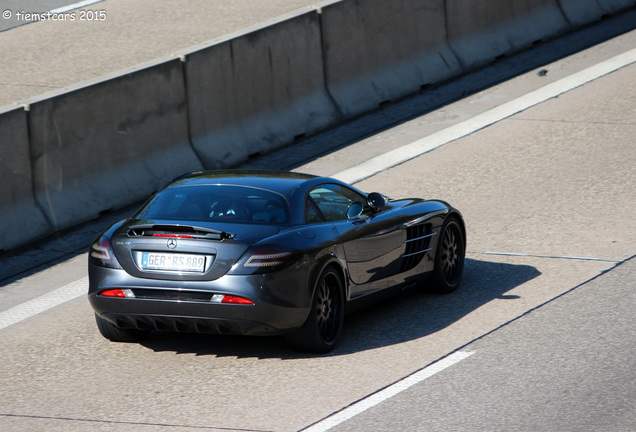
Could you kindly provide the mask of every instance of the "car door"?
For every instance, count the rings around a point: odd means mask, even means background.
[[[332,223],[340,236],[345,252],[350,278],[354,284],[351,288],[352,297],[366,293],[368,289],[367,284],[374,282],[395,274],[400,271],[400,262],[404,240],[404,231],[397,226],[397,219],[391,211],[387,210],[374,211],[366,204],[366,197],[353,190],[338,184],[326,183],[313,188],[309,194],[309,198],[319,210],[325,220]],[[361,209],[357,204],[362,204],[362,212],[357,212],[354,208]]]

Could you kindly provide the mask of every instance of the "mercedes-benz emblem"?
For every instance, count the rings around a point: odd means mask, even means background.
[[[171,249],[173,249],[177,247],[177,240],[173,238],[170,238],[167,242],[167,247]]]

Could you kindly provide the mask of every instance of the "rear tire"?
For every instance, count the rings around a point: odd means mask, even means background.
[[[309,315],[301,328],[295,332],[285,336],[287,341],[297,352],[326,353],[332,350],[337,344],[342,328],[344,313],[344,288],[341,276],[335,268],[329,266],[321,274],[317,281]]]
[[[128,329],[121,329],[115,326],[115,325],[95,314],[95,318],[97,326],[102,336],[114,342],[138,342],[142,340],[147,336],[149,332],[144,330]]]
[[[434,272],[432,278],[427,286],[430,292],[441,294],[446,294],[455,291],[460,285],[463,273],[465,254],[465,245],[463,232],[459,223],[456,218],[452,217],[447,219],[441,229],[436,252]]]

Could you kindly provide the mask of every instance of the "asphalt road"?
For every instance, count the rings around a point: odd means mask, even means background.
[[[380,431],[514,431],[523,432],[582,431],[633,431],[636,426],[636,328],[633,317],[636,306],[636,259],[632,259],[576,287],[537,309],[461,348],[461,352],[473,353],[468,358],[419,384],[333,428],[333,432]]]
[[[445,199],[462,210],[468,227],[468,257],[462,289],[447,297],[410,292],[346,318],[342,344],[330,355],[313,357],[293,354],[281,338],[252,338],[154,334],[142,344],[113,344],[99,336],[84,295],[0,329],[3,362],[0,373],[0,430],[61,431],[297,431],[311,426],[314,430],[534,430],[591,430],[632,431],[636,429],[634,346],[636,327],[633,319],[636,242],[636,146],[636,64],[621,68],[360,182],[357,186],[366,191],[378,190],[394,197],[418,196]],[[372,133],[384,111],[321,136],[323,140],[367,134],[365,138],[301,163],[285,161],[283,152],[257,163],[293,165],[295,170],[333,176],[374,156],[424,138],[635,48],[636,32],[631,32],[420,115],[423,95],[399,105],[409,119]],[[0,320],[12,314],[11,308],[59,288],[85,284],[86,254],[82,253],[4,282],[0,294]],[[458,352],[472,354],[340,423],[332,421],[350,407],[361,407],[384,389],[399,388],[403,380]]]

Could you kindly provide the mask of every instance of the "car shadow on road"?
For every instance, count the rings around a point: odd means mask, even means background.
[[[462,284],[459,290],[449,295],[431,295],[417,289],[407,290],[389,299],[347,316],[345,320],[341,341],[334,351],[327,355],[332,356],[344,355],[397,344],[425,337],[451,325],[493,299],[506,299],[513,301],[519,297],[505,293],[539,276],[540,272],[533,266],[467,259]],[[292,359],[316,357],[312,355],[293,352],[282,337],[251,337],[168,333],[153,332],[142,342],[143,346],[156,352],[173,352],[177,354],[192,354],[206,356],[248,358],[269,358]]]

